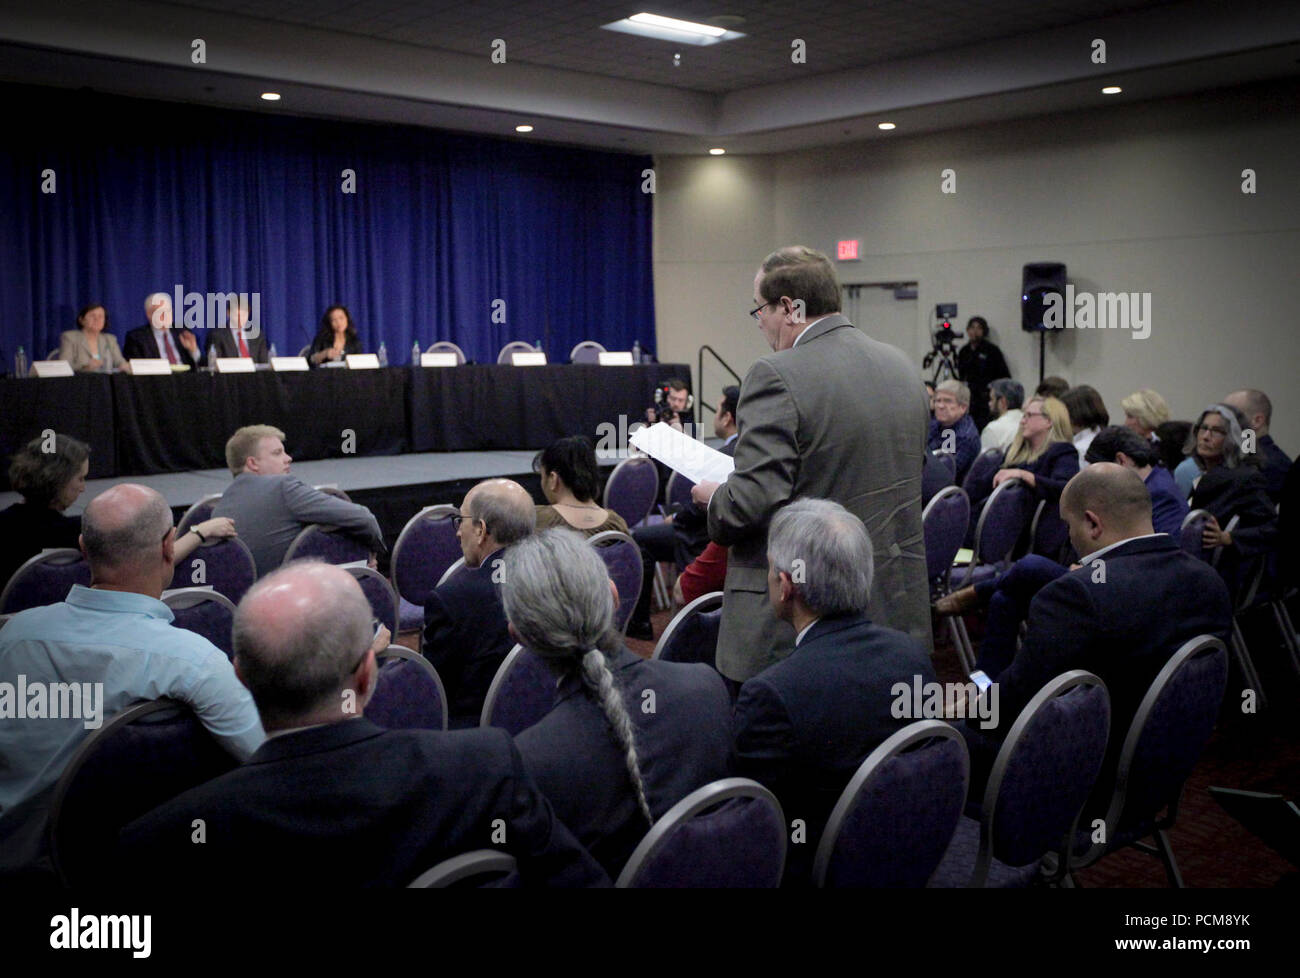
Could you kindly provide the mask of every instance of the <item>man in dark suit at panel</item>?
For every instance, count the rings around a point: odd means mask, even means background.
[[[267,340],[259,324],[250,322],[248,308],[237,294],[231,294],[228,304],[228,318],[225,326],[211,329],[207,344],[207,356],[222,358],[247,357],[253,359],[255,363],[269,364],[269,354]]]
[[[523,885],[607,885],[608,878],[560,822],[525,770],[510,736],[497,728],[469,731],[383,730],[362,716],[378,677],[375,653],[389,637],[371,633],[371,608],[355,580],[339,567],[304,560],[260,580],[241,601],[234,623],[235,669],[252,694],[270,738],[245,765],[181,795],[128,826],[122,833],[124,860],[134,879],[202,881],[202,885],[244,890],[260,881],[290,881],[294,887],[402,886],[436,863],[467,851],[500,847],[517,858]],[[194,837],[201,823],[203,840]]]
[[[1161,668],[1185,641],[1206,633],[1227,641],[1232,611],[1226,587],[1215,570],[1206,563],[1183,552],[1174,538],[1153,532],[1150,492],[1135,471],[1113,463],[1097,462],[1073,477],[1064,489],[1059,507],[1082,565],[1044,586],[1030,604],[1026,637],[1011,663],[994,679],[998,685],[998,715],[992,728],[981,732],[969,720],[964,731],[972,748],[972,798],[978,800],[999,744],[1030,699],[1051,679],[1071,669],[1087,669],[1105,681],[1111,700],[1111,723],[1106,762],[1093,795],[1094,806],[1109,797],[1123,740],[1143,696]]]
[[[872,545],[862,521],[833,501],[804,499],[785,507],[773,518],[768,538],[769,596],[777,616],[791,624],[797,633],[795,652],[742,685],[734,711],[735,742],[732,763],[735,773],[758,780],[779,796],[787,821],[803,820],[807,839],[790,845],[785,882],[806,884],[819,838],[835,802],[864,758],[890,735],[914,720],[896,716],[894,684],[936,681],[928,651],[909,635],[874,624],[866,614],[872,574]]]
[[[457,520],[457,534],[467,567],[429,594],[425,604],[425,621],[422,651],[442,677],[448,697],[450,724],[453,728],[477,726],[486,694],[499,666],[515,643],[509,634],[500,594],[504,549],[535,531],[537,511],[531,496],[518,483],[505,479],[489,479],[473,487],[464,497]]]
[[[766,526],[777,509],[799,496],[834,499],[864,521],[875,549],[872,607],[879,623],[906,631],[928,648],[932,644],[921,514],[921,474],[929,413],[923,391],[916,383],[916,368],[900,350],[871,339],[840,314],[840,288],[829,259],[812,249],[795,245],[768,255],[755,277],[752,313],[774,353],[757,360],[741,386],[734,471],[723,485],[704,480],[691,491],[696,502],[707,505],[710,539],[730,549],[718,646],[717,667],[730,680],[741,683],[790,653],[794,636],[788,624],[777,619],[767,597]]]
[[[147,324],[128,331],[124,339],[123,353],[124,359],[165,359],[173,365],[187,365],[196,370],[200,363],[200,353],[198,341],[193,332],[175,323],[171,299],[166,293],[153,293],[145,301],[145,309],[148,320]]]

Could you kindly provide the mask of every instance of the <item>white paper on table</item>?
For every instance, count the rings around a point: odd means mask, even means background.
[[[703,481],[725,482],[734,469],[734,459],[689,436],[664,422],[637,430],[629,439],[632,445],[696,483]]]

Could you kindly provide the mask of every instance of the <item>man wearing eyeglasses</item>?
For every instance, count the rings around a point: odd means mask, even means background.
[[[755,277],[751,314],[773,353],[756,361],[743,382],[738,407],[734,471],[724,484],[703,481],[694,487],[691,498],[707,508],[710,539],[730,548],[717,656],[718,670],[734,683],[743,682],[788,655],[794,646],[794,630],[776,617],[768,600],[767,527],[776,509],[801,496],[835,500],[864,522],[873,542],[875,569],[869,605],[872,622],[912,634],[926,648],[932,647],[921,519],[921,477],[929,411],[915,368],[900,350],[869,338],[840,313],[840,287],[828,257],[809,248],[794,245],[768,255]]]
[[[535,531],[536,507],[531,496],[516,482],[506,479],[489,479],[474,486],[465,496],[458,514],[452,517],[465,565],[437,588],[426,599],[422,652],[439,672],[447,694],[451,728],[477,726],[488,689],[502,661],[513,647],[501,598],[504,550]]]

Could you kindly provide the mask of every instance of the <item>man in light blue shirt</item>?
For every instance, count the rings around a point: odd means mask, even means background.
[[[202,636],[172,626],[173,613],[158,599],[173,573],[175,534],[170,511],[160,494],[140,485],[122,484],[94,498],[84,511],[80,543],[92,571],[92,586],[74,585],[64,602],[18,613],[0,632],[0,876],[20,870],[40,872],[50,867],[44,836],[52,789],[79,745],[108,718],[137,702],[169,697],[188,704],[208,731],[236,757],[243,761],[266,739],[255,705],[224,654]]]

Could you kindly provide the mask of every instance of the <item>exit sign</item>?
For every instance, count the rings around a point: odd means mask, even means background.
[[[858,253],[859,242],[856,238],[852,240],[842,240],[838,242],[837,249],[837,257],[839,261],[858,260],[859,256]]]

